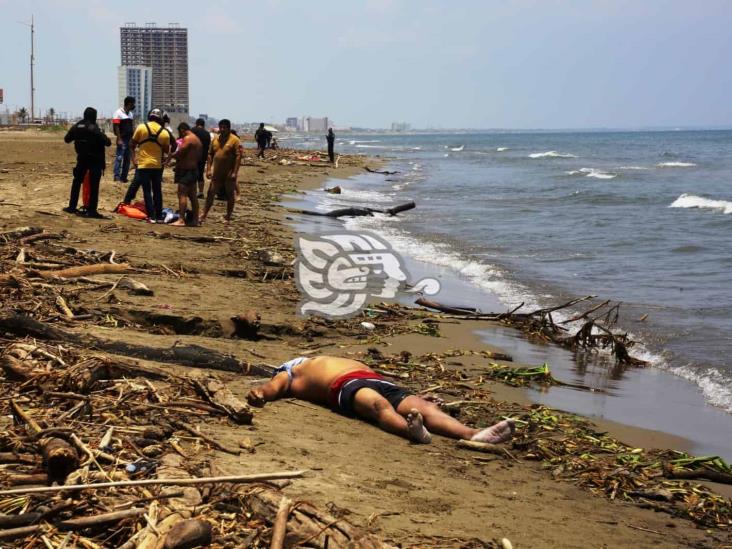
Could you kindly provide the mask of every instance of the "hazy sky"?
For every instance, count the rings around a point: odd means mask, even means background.
[[[78,113],[89,104],[108,114],[117,107],[117,67],[120,63],[119,27],[126,22],[176,22],[189,29],[190,113],[205,113],[238,121],[284,121],[285,116],[328,116],[339,125],[384,127],[395,121],[407,121],[415,127],[552,128],[669,126],[732,126],[732,1],[724,0],[279,0],[178,0],[158,2],[147,0],[0,0],[0,85],[5,91],[5,107],[29,106],[29,29],[15,22],[36,17],[36,108]]]

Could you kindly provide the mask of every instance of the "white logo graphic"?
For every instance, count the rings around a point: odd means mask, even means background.
[[[384,240],[372,233],[364,232],[344,232],[314,236],[297,236],[295,245],[299,253],[295,269],[296,282],[303,296],[298,309],[301,314],[315,314],[328,317],[341,318],[350,316],[361,310],[369,297],[389,299],[394,298],[400,292],[434,295],[440,291],[440,283],[432,278],[425,278],[408,288],[408,274],[401,259]]]

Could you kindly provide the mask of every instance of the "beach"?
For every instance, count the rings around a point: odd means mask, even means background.
[[[180,344],[201,346],[234,357],[243,364],[275,365],[299,355],[329,354],[371,360],[415,392],[431,389],[447,400],[483,403],[460,410],[461,418],[486,424],[506,415],[529,418],[541,398],[524,388],[511,387],[483,376],[487,362],[520,367],[522,361],[493,358],[514,350],[486,343],[498,332],[508,341],[507,327],[488,322],[448,319],[427,311],[409,312],[383,307],[367,318],[377,326],[373,332],[360,327],[364,317],[335,322],[296,316],[299,295],[292,276],[293,237],[308,221],[284,208],[312,204],[307,195],[343,180],[359,180],[365,168],[385,165],[385,160],[344,154],[337,167],[311,162],[279,164],[285,155],[259,162],[249,149],[238,177],[242,191],[231,225],[222,224],[223,204],[217,201],[205,227],[183,228],[146,224],[109,213],[124,195],[125,186],[111,182],[110,167],[102,180],[100,208],[109,220],[82,219],[60,212],[68,197],[74,153],[57,132],[0,132],[0,206],[2,231],[28,226],[65,236],[62,241],[77,249],[107,251],[136,268],[134,277],[154,290],[154,297],[81,289],[65,294],[73,309],[91,315],[87,321],[55,320],[66,329],[109,341],[166,349]],[[245,435],[257,451],[236,455],[190,445],[185,447],[192,461],[209,459],[223,475],[283,469],[305,469],[309,474],[283,488],[291,500],[312,502],[392,545],[406,547],[492,547],[507,537],[515,547],[606,547],[637,546],[719,547],[731,544],[730,531],[688,519],[694,502],[675,503],[676,513],[659,512],[657,501],[610,496],[603,485],[578,480],[582,475],[564,474],[549,458],[527,458],[536,448],[517,448],[506,455],[483,454],[458,447],[454,441],[437,437],[430,446],[413,445],[371,426],[308,403],[285,399],[256,411],[251,427],[191,416],[190,423],[220,442],[234,445]],[[623,440],[631,448],[694,449],[693,442],[658,431],[604,421],[594,428]],[[252,309],[261,316],[260,337],[251,340],[226,336],[226,323]],[[249,373],[217,372],[235,394],[243,396],[253,384],[263,380],[261,369]],[[196,368],[135,358],[141,363],[181,374]],[[168,174],[164,188],[167,203],[172,205],[174,189]],[[394,358],[403,353],[410,357],[411,370]],[[555,438],[562,438],[565,419],[559,420]],[[164,323],[162,317],[186,320]],[[422,275],[416,263],[411,274]],[[419,215],[418,209],[401,215]]]

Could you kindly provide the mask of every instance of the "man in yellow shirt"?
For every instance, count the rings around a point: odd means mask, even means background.
[[[239,138],[231,132],[231,124],[229,120],[223,118],[219,123],[219,134],[213,138],[210,147],[206,172],[206,177],[211,180],[203,213],[200,219],[201,222],[205,221],[209,211],[213,204],[216,193],[222,188],[226,190],[227,204],[227,212],[225,218],[226,222],[230,222],[234,207],[236,183],[241,160],[241,150]]]
[[[154,223],[162,218],[163,199],[162,194],[162,183],[163,165],[170,148],[170,134],[162,126],[162,112],[158,109],[152,109],[148,115],[148,121],[137,126],[130,143],[131,160],[137,169],[123,201],[126,204],[130,204],[134,199],[138,189],[142,186],[145,206],[149,221]]]

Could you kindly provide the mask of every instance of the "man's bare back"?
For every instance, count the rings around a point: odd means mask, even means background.
[[[384,430],[420,443],[429,443],[432,438],[429,429],[438,434],[454,438],[495,443],[502,442],[511,438],[514,428],[512,420],[505,420],[485,429],[480,430],[466,426],[442,411],[435,404],[394,385],[361,362],[341,357],[320,356],[307,359],[302,357],[283,364],[269,382],[251,389],[246,398],[250,404],[259,407],[286,396],[291,396],[318,404],[329,404],[334,410],[347,415],[354,415],[376,423]]]

